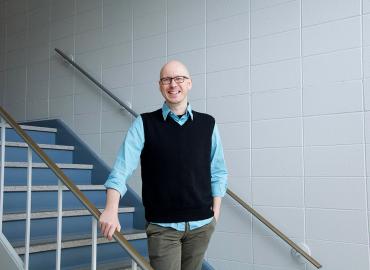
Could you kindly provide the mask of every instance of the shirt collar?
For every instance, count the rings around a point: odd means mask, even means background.
[[[162,114],[165,121],[167,117],[171,111],[169,107],[165,101],[162,107]],[[193,115],[191,106],[188,102],[187,107],[185,114],[188,114],[190,117],[192,121],[193,119]]]

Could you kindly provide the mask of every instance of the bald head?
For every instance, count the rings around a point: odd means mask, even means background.
[[[184,114],[187,107],[187,96],[189,91],[192,87],[192,81],[189,73],[185,65],[179,61],[173,60],[168,62],[162,67],[160,72],[159,89],[167,104],[175,114],[175,111],[177,115]]]
[[[172,60],[168,62],[161,68],[160,73],[160,78],[164,77],[168,77],[185,76],[190,78],[190,75],[188,70],[185,65],[181,62],[177,60]]]

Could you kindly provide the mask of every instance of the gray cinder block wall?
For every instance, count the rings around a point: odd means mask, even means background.
[[[168,59],[179,59],[185,62],[193,75],[194,87],[191,93],[191,103],[195,109],[213,114],[217,119],[221,132],[230,174],[230,188],[251,204],[298,243],[306,243],[326,270],[369,270],[369,212],[370,126],[370,0],[185,0],[0,0],[0,102],[20,121],[47,118],[61,118],[81,136],[105,160],[111,165],[131,119],[103,94],[98,91],[55,56],[53,48],[58,47],[70,55],[117,95],[140,112],[157,108],[163,102],[157,88],[158,70]],[[227,197],[224,201],[222,216],[207,255],[208,260],[218,269],[289,270],[314,269],[300,264],[291,257],[289,248]],[[131,183],[135,186],[138,182],[136,174]]]

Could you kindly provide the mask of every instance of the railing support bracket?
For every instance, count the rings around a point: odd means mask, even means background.
[[[305,264],[307,262],[306,258],[305,258],[297,251],[293,248],[291,248],[291,253],[292,257],[296,260],[301,264]],[[309,247],[306,243],[299,243],[298,246],[302,249],[308,254],[311,256],[311,251]]]

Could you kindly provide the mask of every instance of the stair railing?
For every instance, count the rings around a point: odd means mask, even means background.
[[[288,237],[281,231],[275,226],[244,201],[233,192],[229,189],[227,189],[227,194],[231,197],[260,221],[278,236],[292,248],[296,252],[302,256],[313,265],[318,269],[322,267],[320,263]],[[122,107],[132,114],[132,116],[136,117],[139,115],[130,108],[131,107],[122,101],[104,86],[95,79],[79,65],[58,48],[55,48],[56,53],[58,54],[66,61],[79,71],[99,88],[107,94],[114,100]]]
[[[32,174],[32,151],[34,151],[44,162],[48,168],[52,170],[59,179],[58,184],[58,200],[57,235],[56,264],[56,270],[61,270],[62,231],[62,201],[63,185],[65,185],[78,199],[92,215],[92,246],[91,269],[96,270],[97,252],[97,220],[99,220],[101,213],[67,176],[63,172],[34,141],[18,124],[7,112],[5,109],[0,106],[1,130],[1,148],[0,181],[0,232],[2,232],[3,214],[4,187],[5,175],[5,164],[6,128],[10,127],[14,129],[19,136],[26,142],[28,146],[27,157],[28,161],[27,166],[27,195],[26,218],[25,250],[24,261],[24,269],[29,270],[30,236],[31,206]],[[113,237],[130,256],[132,260],[132,269],[137,269],[137,266],[144,270],[154,270],[147,261],[137,251],[120,232],[116,230]]]

